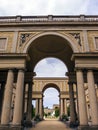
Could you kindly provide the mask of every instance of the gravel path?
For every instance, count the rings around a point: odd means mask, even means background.
[[[39,122],[41,123],[35,124],[37,125],[29,130],[73,130],[69,128],[65,125],[65,124],[59,121],[55,120],[46,120],[44,121]]]

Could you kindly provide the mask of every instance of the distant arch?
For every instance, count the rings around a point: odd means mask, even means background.
[[[52,83],[49,83],[45,85],[42,90],[42,92],[43,94],[45,90],[49,88],[55,88],[60,94],[60,89],[56,84]]]

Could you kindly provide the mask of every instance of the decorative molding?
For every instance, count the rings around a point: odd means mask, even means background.
[[[98,36],[95,36],[94,39],[94,45],[96,50],[98,50]]]
[[[7,47],[8,38],[4,37],[0,37],[0,51],[5,51]]]
[[[80,46],[82,46],[81,43],[80,33],[68,33],[70,34],[75,38]]]
[[[20,34],[20,44],[18,45],[22,46],[29,38],[32,34],[33,33],[24,33]]]

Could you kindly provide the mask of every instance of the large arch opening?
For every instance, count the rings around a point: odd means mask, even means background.
[[[45,58],[38,62],[34,69],[35,74],[36,72],[36,77],[65,77],[65,73],[69,71],[68,70],[65,64],[60,60],[56,58],[48,57],[49,58]]]
[[[68,41],[62,37],[55,35],[50,34],[48,35],[41,36],[36,39],[32,42],[28,48],[28,53],[30,58],[29,59],[27,63],[27,69],[30,70],[34,70],[35,67],[37,63],[41,60],[45,58],[52,57],[57,58],[64,62],[64,65],[65,63],[68,69],[68,71],[73,71],[74,69],[74,63],[71,59],[73,53],[73,49]]]
[[[62,62],[64,66],[64,67],[61,66],[56,68],[63,70],[62,71],[63,73],[62,77],[65,78],[65,72],[73,72],[74,70],[74,65],[75,67],[74,61],[71,60],[72,54],[74,53],[74,49],[73,48],[69,42],[69,41],[65,39],[65,38],[58,35],[50,34],[48,34],[40,36],[33,40],[27,49],[28,51],[28,55],[29,57],[26,65],[27,71],[38,72],[37,68],[36,70],[38,64],[42,61],[47,62],[49,61],[47,59],[50,59],[49,63],[53,62],[51,58],[54,58]],[[37,101],[36,102],[36,108],[37,108],[35,113],[37,117],[43,118],[43,91],[44,93],[43,88],[44,80],[43,82],[41,78],[40,80],[40,75],[39,75],[36,73],[37,74],[39,78],[39,82],[35,87],[35,89],[37,89],[37,96],[32,98]],[[60,100],[60,118],[62,118],[62,114],[63,115],[67,113],[65,110],[66,106],[65,105],[67,101],[68,98],[69,100],[68,92],[68,80],[70,79],[67,79],[66,84],[64,84],[60,83],[61,85],[60,84],[61,89],[59,90]],[[48,75],[41,75],[43,77],[49,77],[49,73],[47,71]],[[43,72],[45,69],[45,67],[40,67],[40,68]],[[50,75],[50,77],[53,77],[53,70]],[[54,86],[51,81],[51,85],[53,85],[48,87],[54,87]],[[51,68],[46,66],[46,67],[48,70]],[[57,81],[59,85],[59,80],[58,78]],[[57,77],[57,76],[58,75],[54,76]],[[39,88],[37,87],[40,86]],[[44,60],[46,59],[46,61]],[[65,89],[66,87],[67,89]],[[67,90],[67,92],[65,91]],[[66,95],[67,94],[67,97]]]

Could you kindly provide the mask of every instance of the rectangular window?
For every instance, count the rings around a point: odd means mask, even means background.
[[[97,50],[98,48],[98,37],[95,37],[95,44]]]
[[[6,49],[7,39],[5,38],[0,38],[0,50],[5,50]]]

